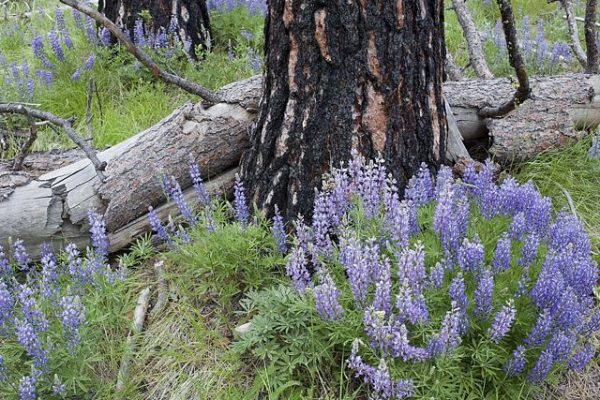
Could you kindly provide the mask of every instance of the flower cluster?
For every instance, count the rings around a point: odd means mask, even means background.
[[[363,334],[370,351],[367,359],[380,366],[372,366],[358,354],[356,345],[346,365],[371,388],[374,398],[402,398],[411,395],[418,386],[409,380],[402,380],[403,391],[391,378],[390,369],[402,362],[425,362],[457,351],[467,333],[492,348],[512,345],[517,337],[527,337],[508,350],[509,356],[499,365],[511,377],[537,383],[544,380],[557,363],[576,370],[583,370],[595,352],[585,339],[587,334],[600,328],[600,313],[593,297],[593,290],[598,280],[597,266],[591,257],[591,243],[580,221],[563,211],[553,220],[551,200],[540,195],[531,182],[520,184],[510,177],[496,184],[496,166],[489,161],[477,170],[473,164],[467,167],[462,181],[455,180],[448,168],[442,166],[435,180],[424,166],[408,183],[403,201],[381,162],[367,162],[355,153],[348,167],[333,171],[316,195],[312,225],[296,222],[297,241],[289,256],[286,271],[298,293],[314,298],[317,313],[328,323],[340,323],[351,315],[361,315]],[[483,237],[472,221],[474,217],[486,224],[504,224],[505,230],[495,230],[495,238]],[[445,291],[446,307],[440,309],[440,291]],[[430,249],[440,258],[430,260],[426,255]],[[532,315],[540,314],[535,323],[530,323]],[[360,231],[379,236],[364,237]]]

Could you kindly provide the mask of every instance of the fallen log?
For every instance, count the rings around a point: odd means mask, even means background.
[[[218,94],[225,101],[206,108],[201,105],[185,104],[154,126],[111,148],[98,153],[98,159],[107,162],[105,173],[107,181],[100,182],[89,160],[85,159],[31,179],[6,180],[11,186],[4,201],[0,197],[0,244],[4,246],[20,237],[34,254],[41,243],[48,242],[56,248],[70,240],[81,246],[88,243],[87,211],[91,208],[103,213],[106,219],[112,251],[120,250],[150,228],[146,217],[148,206],[154,207],[161,218],[176,211],[176,206],[165,201],[159,178],[159,169],[178,180],[184,190],[192,185],[187,171],[190,162],[197,162],[208,181],[207,189],[214,194],[230,190],[241,154],[248,146],[248,132],[257,114],[262,81],[259,76],[224,87]],[[513,95],[514,89],[509,79],[469,80],[445,83],[445,96],[456,119],[456,125],[464,139],[492,136],[491,154],[500,162],[525,159],[551,147],[559,147],[582,136],[581,129],[591,129],[600,124],[600,77],[585,75],[567,75],[530,79],[534,96],[502,119],[487,120],[478,116],[481,108],[501,104]],[[188,199],[195,197],[192,188],[184,192]]]

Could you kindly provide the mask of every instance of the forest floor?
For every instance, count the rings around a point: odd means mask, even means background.
[[[256,294],[255,302],[241,300],[255,289],[268,289],[274,305],[290,300],[283,287],[289,285],[283,271],[285,263],[282,257],[265,258],[260,246],[271,245],[265,237],[266,228],[261,226],[240,237],[233,228],[224,228],[206,244],[202,232],[189,233],[195,241],[191,246],[157,252],[149,236],[142,239],[113,261],[128,271],[126,280],[113,285],[101,285],[89,301],[87,327],[101,327],[98,332],[90,333],[85,355],[77,366],[59,365],[69,388],[80,393],[95,393],[89,398],[186,399],[290,398],[289,390],[303,384],[294,380],[277,385],[279,373],[264,361],[277,352],[277,348],[261,347],[262,354],[249,356],[237,340],[235,328],[248,320],[264,299]],[[55,11],[56,1],[39,0],[31,3],[33,12],[19,0],[5,3],[0,20],[0,100],[31,103],[62,117],[75,117],[77,130],[86,135],[86,115],[90,78],[96,85],[91,108],[94,145],[99,148],[113,145],[153,125],[182,103],[198,100],[155,79],[123,51],[105,47],[86,33],[85,24],[79,26],[68,9],[64,11],[65,27],[73,43],[73,48],[63,47],[63,57],[58,56],[49,39],[58,22]],[[240,6],[230,10],[224,0],[211,13],[214,47],[200,63],[190,61],[176,45],[171,49],[151,49],[153,57],[173,71],[213,89],[260,72],[263,35],[263,17]],[[561,151],[549,151],[528,162],[513,165],[506,169],[520,182],[532,180],[541,193],[552,198],[555,209],[570,208],[569,200],[591,236],[593,258],[600,261],[600,161],[588,159],[591,137]],[[555,74],[580,70],[575,60],[564,54],[568,33],[558,3],[518,0],[513,2],[530,75]],[[116,395],[114,388],[138,294],[146,287],[156,288],[166,284],[169,302],[159,314],[150,316],[143,333],[139,334],[131,371],[124,390]],[[600,361],[595,359],[585,373],[558,373],[534,396],[547,399],[600,399]],[[497,23],[499,13],[492,0],[467,3],[483,37],[487,60],[496,76],[507,76],[512,72],[502,48]],[[312,391],[298,391],[297,398],[319,396],[334,399],[354,399],[357,391],[340,364],[337,376],[327,374],[311,376],[319,386]],[[23,140],[24,120],[0,115],[0,159],[13,158]],[[452,11],[446,12],[446,42],[458,65],[466,65],[468,57],[461,30]],[[63,149],[73,147],[68,139],[50,129],[42,128],[33,150]],[[51,68],[47,68],[31,46],[37,36],[42,38]],[[0,354],[6,359],[17,352],[16,347],[0,338]],[[225,203],[219,203],[215,216],[224,220],[231,211]],[[15,388],[0,385],[0,397],[15,398]],[[583,15],[583,1],[576,1],[576,15]],[[158,273],[155,264],[164,261],[165,273]],[[249,268],[228,270],[232,265],[253,266]],[[264,274],[275,269],[279,274]]]

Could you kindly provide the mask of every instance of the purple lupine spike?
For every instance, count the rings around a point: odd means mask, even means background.
[[[371,347],[383,354],[387,355],[391,352],[393,336],[393,328],[386,320],[384,311],[375,310],[374,306],[368,306],[363,313],[363,323],[365,328],[365,332],[371,341]]]
[[[102,45],[105,46],[110,46],[112,41],[112,39],[110,31],[105,27],[103,27],[100,32],[99,36],[99,40]]]
[[[355,299],[356,303],[359,308],[363,308],[369,286],[371,285],[373,276],[369,260],[365,257],[363,246],[354,238],[343,239],[340,245],[340,254],[339,259],[347,274],[350,287]]]
[[[150,206],[148,209],[148,216],[151,228],[158,237],[162,241],[167,243],[172,246],[173,242],[167,230],[160,220],[154,208]]]
[[[450,167],[443,165],[439,170],[436,176],[435,196],[438,200],[444,191],[446,186],[450,185],[454,182],[454,178],[452,170]]]
[[[423,244],[421,242],[417,242],[413,249],[405,249],[398,257],[398,277],[400,282],[407,280],[411,288],[416,293],[420,293],[423,289],[426,277],[425,262],[425,253]]]
[[[13,309],[15,301],[5,282],[0,278],[0,337],[4,334],[7,328],[9,323],[11,323],[13,316]]]
[[[86,16],[85,19],[85,29],[87,38],[90,43],[95,44],[97,41],[97,36],[95,27],[94,22],[91,18]]]
[[[343,316],[344,311],[339,302],[339,291],[330,275],[326,272],[320,275],[320,284],[314,287],[313,292],[316,309],[321,318],[327,321],[338,320]]]
[[[153,45],[154,48],[166,48],[168,45],[168,38],[167,33],[164,27],[160,27],[155,37]]]
[[[54,77],[53,73],[51,71],[43,70],[36,70],[36,75],[37,75],[39,79],[43,81],[46,87],[50,87],[53,83]]]
[[[521,374],[525,368],[526,360],[525,356],[526,350],[524,346],[519,346],[512,352],[512,358],[504,365],[504,369],[506,373],[509,377],[513,377]]]
[[[462,273],[459,272],[455,278],[452,281],[449,288],[449,294],[451,302],[455,302],[458,308],[462,311],[466,311],[468,304],[468,300],[466,292],[465,284]]]
[[[302,247],[295,248],[290,256],[286,265],[286,275],[290,277],[298,293],[303,294],[305,293],[306,289],[312,285],[311,277],[306,265],[306,255]]]
[[[545,33],[543,20],[539,19],[537,24],[536,45],[536,60],[539,65],[543,64],[545,60],[547,55],[548,45]]]
[[[430,358],[430,355],[427,349],[410,345],[408,337],[408,330],[405,325],[395,322],[392,333],[393,337],[391,347],[392,345],[392,354],[394,358],[401,358],[405,362],[413,360],[414,361],[424,361]]]
[[[88,210],[88,219],[90,226],[90,230],[92,245],[95,251],[95,254],[101,258],[101,260],[106,260],[108,256],[109,252],[109,240],[107,235],[106,230],[105,220],[103,215],[95,212],[92,210]]]
[[[400,202],[398,194],[394,185],[389,184],[384,194],[384,199],[385,209],[384,213],[385,217],[385,228],[390,234],[393,241],[398,247],[403,248],[407,247],[412,233],[413,233],[412,224],[412,218],[411,211],[416,211],[412,208],[412,204],[405,201]]]
[[[13,249],[13,257],[16,259],[17,263],[21,270],[26,272],[29,271],[32,260],[25,248],[23,240],[18,239],[14,242]]]
[[[69,351],[74,352],[81,340],[79,330],[85,321],[85,312],[84,307],[80,300],[79,296],[63,296],[59,304],[61,311],[60,316],[63,329],[68,345]]]
[[[362,202],[364,209],[364,214],[366,218],[373,218],[379,214],[382,201],[386,186],[386,171],[383,160],[379,159],[371,162],[367,166],[363,167],[362,172],[359,176],[353,177],[357,183],[358,195]]]
[[[52,393],[57,396],[64,397],[64,396],[66,392],[66,385],[60,382],[57,375],[55,375],[55,379],[53,384],[52,387]]]
[[[536,347],[541,346],[552,332],[554,328],[554,320],[552,316],[548,310],[543,310],[539,315],[535,324],[530,332],[523,342],[530,347]]]
[[[210,198],[206,190],[198,165],[194,162],[191,162],[189,169],[189,174],[192,179],[193,186],[197,196],[198,201],[201,205],[206,206],[210,204]]]
[[[40,292],[45,298],[50,299],[56,294],[57,290],[58,278],[57,265],[55,260],[52,256],[48,255],[44,255],[41,260],[42,270],[42,276],[41,287]]]
[[[77,28],[80,30],[83,29],[82,17],[80,12],[77,10],[73,8],[71,10],[73,19]]]
[[[571,332],[566,332],[561,330],[554,333],[550,339],[547,345],[546,349],[552,353],[555,362],[562,362],[566,361],[571,354],[577,343],[577,335]]]
[[[575,353],[570,359],[568,363],[568,369],[574,371],[580,372],[584,371],[587,366],[595,356],[595,346],[590,343],[578,348]]]
[[[465,238],[462,245],[458,250],[458,263],[462,270],[468,272],[478,272],[483,265],[484,257],[484,248],[478,236],[476,234],[471,241]]]
[[[286,238],[287,238],[285,229],[283,219],[280,213],[277,205],[275,205],[275,214],[273,218],[271,230],[278,250],[281,254],[285,254],[287,251],[286,242]]]
[[[37,380],[34,374],[29,376],[25,376],[20,379],[19,384],[18,390],[19,400],[34,400],[38,399],[36,390]]]
[[[474,294],[475,306],[474,314],[479,317],[486,317],[492,313],[492,301],[494,289],[494,276],[489,269],[484,269],[480,275],[476,289]]]
[[[524,235],[526,234],[527,230],[527,224],[525,214],[522,212],[520,212],[514,216],[509,228],[509,234],[511,239],[516,240],[521,240]]]
[[[238,173],[235,177],[234,196],[234,204],[235,214],[236,220],[242,224],[245,227],[249,224],[250,214],[247,203],[246,198],[244,186]]]
[[[524,268],[521,277],[518,282],[518,286],[516,291],[515,293],[515,297],[518,298],[528,294],[529,292],[529,288],[531,281],[529,275],[529,268]]]
[[[538,384],[544,381],[550,372],[554,364],[554,359],[552,354],[549,350],[544,350],[540,355],[534,366],[528,374],[527,379],[530,383]]]
[[[498,343],[506,336],[515,320],[516,316],[516,309],[514,305],[514,300],[510,299],[506,306],[505,306],[496,314],[495,319],[492,325],[489,330],[490,340],[495,343]]]
[[[28,321],[17,320],[15,323],[15,328],[17,341],[25,350],[27,354],[32,360],[36,369],[44,369],[48,361],[47,353],[43,346],[38,332],[35,328],[33,324]]]
[[[379,275],[376,279],[375,290],[373,305],[374,308],[379,311],[384,311],[386,316],[390,315],[392,310],[391,299],[391,291],[392,287],[391,274],[391,266],[389,261],[385,256],[381,262],[380,261]]]
[[[88,71],[92,70],[93,66],[94,66],[96,57],[94,53],[90,53],[84,64],[83,68]]]
[[[315,188],[315,198],[313,214],[313,221],[312,226],[314,234],[316,249],[319,254],[329,257],[332,253],[332,248],[333,244],[330,238],[329,234],[331,223],[330,225],[329,213],[333,206],[329,194],[320,192]]]
[[[57,60],[61,62],[65,60],[65,58],[63,50],[59,40],[58,33],[53,28],[48,34],[48,40],[52,48]]]
[[[567,287],[562,296],[556,315],[556,320],[559,326],[565,330],[575,326],[579,326],[582,322],[585,316],[582,302],[571,287]]]
[[[530,37],[529,20],[529,16],[526,15],[523,20],[522,27],[523,44],[524,54],[525,59],[529,59],[531,53],[532,45]]]
[[[40,35],[36,33],[33,38],[31,44],[34,55],[37,58],[41,61],[44,67],[50,69],[54,67],[46,55],[44,49],[44,44],[43,39]]]
[[[169,35],[176,35],[178,30],[179,22],[178,24],[178,19],[177,15],[172,15],[169,23],[167,31]]]
[[[20,91],[23,87],[23,83],[21,79],[21,75],[18,67],[16,63],[11,63],[11,71],[15,85],[16,88]]]
[[[26,322],[32,324],[36,331],[44,332],[49,328],[49,323],[44,314],[40,309],[34,297],[34,290],[30,288],[27,284],[22,284],[18,286],[17,294],[17,298],[21,306],[21,310]]]
[[[435,266],[430,270],[429,275],[428,283],[431,288],[440,289],[443,285],[446,270],[445,263],[437,262]]]
[[[60,32],[66,30],[66,26],[63,12],[60,6],[56,4],[55,11],[55,15],[57,26]]]
[[[497,242],[496,247],[493,263],[493,269],[495,273],[507,271],[510,267],[511,263],[511,240],[505,232]]]
[[[184,219],[190,226],[196,226],[199,222],[198,218],[192,209],[186,201],[180,186],[178,182],[174,178],[170,178],[173,180],[169,186],[168,196],[177,206],[181,214]]]
[[[3,356],[1,354],[0,356],[0,383],[4,383],[5,382],[7,378],[6,369]],[[0,331],[0,336],[1,334],[1,329]]]
[[[73,74],[72,73],[71,80],[74,81],[79,81],[81,77],[83,72],[82,68],[77,68]]]
[[[10,264],[2,246],[0,244],[0,278],[5,277],[10,277],[12,274],[12,268]]]
[[[135,20],[134,27],[134,44],[139,47],[144,47],[146,44],[144,30],[144,25],[142,20],[138,18],[138,19]]]
[[[529,295],[535,305],[540,309],[553,309],[559,303],[561,294],[564,290],[565,286],[565,280],[562,273],[552,261],[551,255],[547,257],[547,258],[538,276],[538,280],[533,287]]]
[[[522,250],[521,256],[518,262],[520,266],[526,268],[531,266],[534,262],[537,256],[538,250],[540,244],[540,240],[537,234],[533,233],[534,234],[529,234],[525,237],[524,246]]]
[[[425,163],[422,163],[417,175],[413,176],[409,181],[405,194],[405,198],[413,202],[416,206],[420,206],[426,204],[434,198],[435,192],[433,182],[430,171]]]
[[[458,347],[461,342],[460,331],[464,329],[461,326],[463,317],[462,316],[463,312],[453,302],[452,306],[452,310],[447,312],[442,323],[439,334],[433,336],[428,343],[427,348],[431,357],[435,357],[444,354],[449,353]]]

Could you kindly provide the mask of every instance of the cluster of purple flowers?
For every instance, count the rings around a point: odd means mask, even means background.
[[[84,297],[102,279],[112,283],[116,276],[107,263],[108,259],[108,241],[103,217],[91,211],[88,216],[93,250],[89,249],[87,258],[82,258],[74,243],[65,247],[65,257],[57,257],[47,243],[40,247],[40,268],[34,264],[22,241],[18,240],[14,242],[12,254],[8,255],[0,247],[0,265],[2,266],[0,276],[0,339],[15,342],[22,348],[23,356],[32,367],[32,374],[22,377],[12,376],[4,368],[4,359],[0,356],[0,381],[10,380],[18,391],[19,399],[36,399],[52,386],[51,378],[55,376],[50,361],[54,354],[64,348],[73,353],[79,348],[81,341],[81,328],[85,323]],[[64,345],[60,342],[54,330],[56,326],[62,326]],[[52,324],[55,319],[60,324]]]
[[[238,7],[242,7],[247,8],[250,12],[252,14],[266,15],[268,9],[267,4],[265,0],[207,0],[207,7],[209,11],[231,11]]]
[[[374,353],[380,355],[382,360],[425,361],[453,352],[468,332],[474,329],[492,346],[504,346],[517,328],[519,313],[516,300],[538,310],[540,317],[525,340],[515,348],[504,367],[509,376],[521,376],[528,370],[527,379],[534,384],[544,380],[555,364],[560,363],[577,370],[583,369],[595,351],[583,340],[587,334],[600,328],[600,315],[592,292],[598,280],[597,266],[591,257],[591,243],[580,221],[563,211],[553,220],[551,200],[540,195],[531,182],[520,184],[508,177],[499,185],[495,182],[496,166],[489,161],[479,168],[469,164],[462,180],[455,180],[450,170],[443,166],[434,180],[425,166],[408,183],[405,200],[401,200],[381,162],[368,163],[355,153],[347,168],[335,169],[324,182],[323,190],[316,192],[312,226],[297,221],[297,241],[289,256],[286,271],[299,293],[314,297],[318,314],[326,321],[342,321],[350,310],[362,314],[364,332]],[[347,365],[369,385],[378,398],[402,398],[394,393],[385,362],[378,369],[365,363],[355,350]],[[469,223],[475,210],[485,220],[511,221],[506,232],[500,232],[496,245],[486,258],[485,245]],[[417,210],[427,207],[433,215],[431,227],[442,249],[441,259],[429,268],[419,236],[429,222],[419,223]],[[428,295],[429,290],[439,291],[450,276],[447,298],[450,305],[443,320],[432,318]],[[378,226],[379,237],[363,240],[351,227],[361,225],[366,220]],[[518,290],[507,295],[505,286],[495,291],[497,285],[508,277],[520,275]],[[413,334],[414,326],[427,327],[430,333],[428,338]],[[354,300],[350,303],[342,302],[341,288],[348,288]],[[513,257],[513,251],[520,248],[520,257]],[[333,272],[341,266],[341,274]]]

